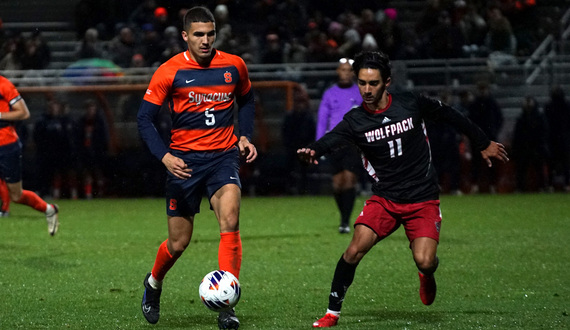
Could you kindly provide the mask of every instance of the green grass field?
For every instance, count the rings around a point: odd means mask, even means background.
[[[402,229],[375,247],[361,262],[354,283],[348,291],[338,329],[527,329],[570,329],[570,194],[535,194],[529,195],[442,196],[443,225],[439,254],[441,263],[437,273],[438,295],[434,304],[428,307],[422,305],[418,295],[418,276]],[[134,329],[167,328],[216,329],[216,314],[206,309],[198,299],[198,285],[203,275],[217,267],[218,226],[206,202],[196,220],[193,242],[165,279],[160,322],[154,326],[147,324],[140,311],[143,278],[152,266],[158,245],[167,237],[163,199],[106,199],[88,201],[61,201],[60,231],[54,238],[48,235],[44,217],[33,210],[19,205],[12,205],[10,218],[0,218],[0,329]],[[240,279],[243,292],[237,311],[244,329],[309,329],[313,321],[324,314],[331,280],[335,265],[350,240],[350,235],[337,234],[338,216],[332,197],[275,197],[243,198],[241,224],[244,257]],[[359,212],[364,199],[359,199],[353,215]]]

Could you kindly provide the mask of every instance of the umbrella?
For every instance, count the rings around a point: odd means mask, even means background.
[[[77,84],[94,83],[103,82],[103,83],[107,82],[112,78],[125,75],[124,74],[121,67],[109,60],[101,58],[88,58],[79,60],[69,65],[65,70],[62,76],[69,79],[73,82]]]

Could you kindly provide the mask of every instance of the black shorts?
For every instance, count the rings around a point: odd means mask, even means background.
[[[166,192],[166,203],[167,215],[172,216],[192,216],[200,212],[200,203],[205,193],[209,199],[218,189],[227,184],[237,184],[241,189],[241,184],[239,176],[239,153],[237,148],[232,149],[224,152],[194,152],[186,153],[174,150],[170,152],[175,156],[184,160],[191,170],[192,168],[191,177],[187,179],[179,179],[167,171]]]
[[[19,143],[14,143],[0,148],[0,177],[8,183],[16,183],[22,181],[22,155],[21,148]]]
[[[338,149],[337,149],[325,157],[330,164],[332,175],[336,174],[342,172],[340,171],[348,170],[356,174],[360,174],[363,168],[362,158],[359,150],[355,146],[351,145],[346,145]]]

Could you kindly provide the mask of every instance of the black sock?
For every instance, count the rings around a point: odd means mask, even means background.
[[[328,309],[331,310],[340,312],[344,299],[346,292],[353,281],[357,265],[359,264],[350,264],[346,262],[342,256],[341,257],[337,264],[331,286],[331,291],[329,297],[329,302]]]
[[[341,223],[341,225],[346,225],[348,226],[350,222],[350,218],[353,210],[354,204],[356,197],[356,188],[351,188],[341,192],[339,197],[340,201]]]

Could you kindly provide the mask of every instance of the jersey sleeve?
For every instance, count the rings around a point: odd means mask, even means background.
[[[8,79],[4,77],[0,77],[0,98],[2,99],[11,106],[13,105],[21,99],[23,98],[21,96],[14,85]]]
[[[308,146],[308,148],[315,150],[316,155],[314,156],[317,158],[323,155],[331,152],[348,144],[355,144],[353,131],[348,122],[344,119],[337,124],[334,128],[319,139]]]
[[[480,127],[476,125],[469,119],[459,111],[452,107],[438,100],[422,95],[417,95],[417,100],[420,105],[420,109],[425,117],[437,121],[443,122],[448,124],[467,136],[470,140],[473,146],[478,150],[483,150],[488,147],[491,142]]]
[[[240,96],[245,96],[251,89],[252,85],[249,76],[248,70],[246,65],[244,61],[239,56],[235,56],[235,60],[234,61],[239,73],[239,82],[236,88],[236,94]]]
[[[144,100],[159,106],[162,104],[169,94],[171,90],[172,86],[172,80],[174,75],[168,75],[169,68],[164,64],[158,68],[154,74],[145,93]]]

